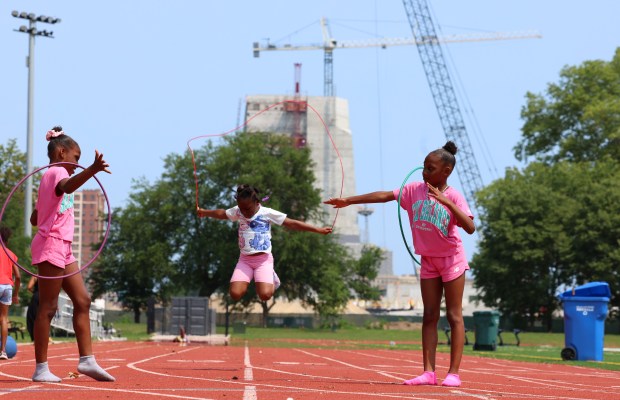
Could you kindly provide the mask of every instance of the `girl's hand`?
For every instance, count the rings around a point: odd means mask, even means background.
[[[326,235],[332,233],[332,229],[333,230],[331,226],[328,227],[318,228],[317,234],[318,233]]]
[[[200,217],[206,217],[207,215],[207,210],[202,209],[199,207],[197,207],[197,215]]]
[[[343,208],[348,206],[349,205],[348,201],[344,198],[330,198],[330,199],[324,202],[324,204],[334,205],[334,208]]]
[[[96,149],[95,152],[95,160],[91,166],[91,168],[97,172],[103,171],[104,172],[111,174],[111,172],[107,169],[109,165],[104,159],[103,161],[103,156],[102,152],[101,155]]]
[[[433,186],[427,182],[426,184],[428,189],[429,196],[434,198],[439,202],[446,205],[449,200],[439,189]]]

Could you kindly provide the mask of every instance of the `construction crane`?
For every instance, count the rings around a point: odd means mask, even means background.
[[[338,41],[332,37],[327,18],[320,19],[324,43],[318,44],[295,45],[289,44],[279,45],[273,44],[268,41],[263,46],[254,41],[253,48],[254,57],[260,57],[260,52],[272,51],[324,50],[324,97],[333,97],[333,51],[337,49],[349,49],[373,47],[386,48],[390,46],[416,45],[420,54],[425,72],[439,115],[445,136],[459,146],[459,175],[465,198],[470,205],[477,209],[474,193],[483,187],[481,176],[469,139],[441,47],[443,43],[506,40],[532,38],[542,38],[537,31],[507,32],[496,32],[459,35],[437,36],[426,1],[422,0],[403,0],[403,1],[414,37],[400,38],[381,38],[369,40],[358,40]],[[326,121],[333,114],[329,106],[326,110]]]
[[[403,2],[422,63],[446,138],[458,144],[459,150],[459,177],[465,197],[468,203],[476,208],[475,193],[483,187],[480,171],[476,161],[449,72],[445,60],[443,53],[426,0],[403,0]]]
[[[374,47],[378,47],[385,48],[393,46],[418,45],[432,41],[439,43],[448,43],[504,40],[530,38],[541,38],[540,34],[534,31],[514,32],[500,32],[480,33],[461,35],[448,35],[441,37],[434,36],[433,38],[425,37],[418,37],[384,38],[361,40],[346,40],[340,41],[333,38],[331,32],[328,20],[323,16],[320,21],[323,39],[323,43],[317,44],[294,45],[290,44],[278,45],[270,43],[268,39],[265,44],[261,45],[258,41],[253,43],[253,54],[256,58],[260,57],[260,52],[271,51],[324,50],[324,96],[327,97],[333,96],[333,51],[337,49],[352,49]]]

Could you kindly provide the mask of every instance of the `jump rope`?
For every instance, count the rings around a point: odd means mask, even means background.
[[[197,172],[197,167],[194,152],[190,144],[194,140],[205,138],[222,137],[234,132],[248,125],[248,123],[262,114],[285,103],[304,103],[317,116],[323,126],[325,131],[328,136],[333,148],[338,156],[341,173],[340,189],[338,197],[342,197],[342,195],[344,184],[344,170],[342,158],[326,123],[317,110],[305,101],[295,100],[285,100],[277,103],[273,104],[262,110],[248,119],[242,124],[230,130],[217,134],[209,134],[196,136],[188,140],[187,145],[191,154],[194,172],[196,209],[199,209],[199,182]],[[338,208],[331,225],[333,230],[335,225],[339,212]]]
[[[35,273],[27,269],[18,263],[10,254],[3,240],[0,237],[0,244],[10,260],[22,270],[31,275],[40,279],[60,279],[69,277],[79,273],[84,270],[96,260],[102,251],[107,241],[110,232],[112,212],[109,199],[104,187],[97,177],[93,176],[100,187],[105,198],[108,214],[107,225],[101,245],[91,260],[86,263],[80,268],[69,274],[58,276],[43,276]],[[222,137],[237,131],[241,128],[245,127],[251,121],[263,113],[285,103],[301,103],[301,101],[295,100],[286,100],[271,105],[248,119],[242,124],[234,128],[219,134],[212,134],[200,135],[192,138],[187,141],[187,145],[191,155],[192,160],[195,184],[195,191],[196,209],[199,209],[199,182],[197,172],[197,168],[194,151],[190,145],[192,141],[205,138]],[[18,188],[30,177],[43,170],[54,166],[63,165],[72,165],[84,169],[84,167],[78,164],[69,162],[58,162],[41,167],[33,171],[20,180],[14,187],[9,194],[0,212],[0,221],[1,221],[10,200]],[[327,125],[324,120],[315,108],[308,103],[304,102],[308,108],[312,110],[321,122],[338,157],[341,171],[341,178],[339,196],[337,197],[342,197],[344,182],[344,170],[342,158]],[[406,239],[404,232],[400,213],[402,192],[405,185],[411,175],[424,167],[416,167],[407,175],[402,184],[399,191],[397,211],[400,229],[404,243],[409,254],[415,263],[420,264],[411,251]],[[334,228],[339,212],[337,208],[332,224],[332,229]]]

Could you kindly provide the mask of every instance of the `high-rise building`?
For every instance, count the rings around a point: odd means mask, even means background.
[[[299,145],[309,148],[314,165],[315,185],[321,192],[322,198],[357,195],[355,184],[355,169],[352,134],[349,123],[349,108],[347,99],[335,97],[306,97],[279,95],[253,95],[246,98],[246,111],[245,118],[248,123],[245,127],[246,131],[265,131],[291,135]],[[360,235],[360,228],[358,222],[358,207],[348,207],[337,210],[330,206],[324,206],[324,210],[328,216],[326,221],[313,221],[320,224],[330,224],[336,217],[335,232],[339,242],[349,247],[354,255],[359,255],[364,244]],[[392,268],[391,252],[385,249],[386,256],[380,270],[383,273],[391,274]]]
[[[105,230],[106,217],[105,212],[105,198],[100,189],[86,189],[74,192],[74,206],[75,228],[72,246],[72,250],[80,268],[92,259],[97,250],[97,246],[102,240]]]

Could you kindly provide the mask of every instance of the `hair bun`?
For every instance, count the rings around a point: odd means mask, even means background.
[[[455,156],[458,150],[458,149],[455,143],[451,141],[448,141],[443,147],[443,149]]]

